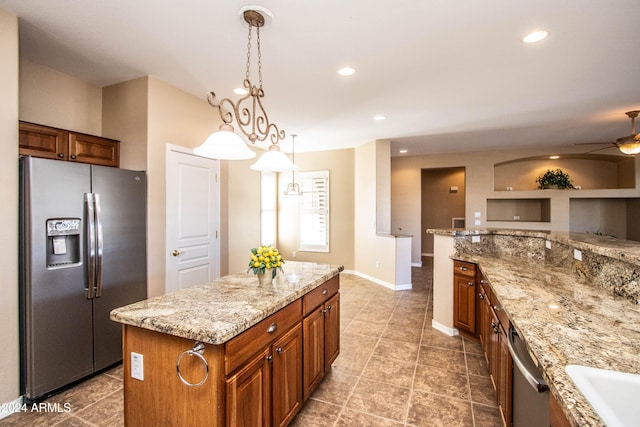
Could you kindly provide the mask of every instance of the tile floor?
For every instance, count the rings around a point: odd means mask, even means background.
[[[432,329],[432,270],[428,262],[423,268],[413,268],[413,290],[395,292],[353,275],[341,275],[341,352],[331,371],[294,420],[294,427],[359,426],[454,426],[487,427],[501,426],[494,393],[480,345],[460,337],[449,337]],[[71,404],[71,412],[18,413],[0,421],[0,426],[124,426],[122,413],[123,403],[122,370],[119,366],[49,399],[47,403]]]

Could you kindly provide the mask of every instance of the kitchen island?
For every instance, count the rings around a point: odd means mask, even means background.
[[[210,282],[119,308],[111,311],[111,319],[123,324],[123,347],[125,424],[138,426],[177,425],[221,426],[226,425],[285,425],[289,423],[318,384],[339,353],[339,275],[344,266],[310,263],[287,262],[284,273],[279,272],[272,285],[260,285],[253,273],[232,274]]]
[[[640,270],[640,243],[594,235],[515,230],[429,230],[450,249],[437,254],[433,264],[442,263],[441,272],[451,271],[455,260],[476,263],[498,301],[497,306],[507,314],[511,324],[526,343],[529,353],[540,368],[552,394],[569,422],[575,426],[602,426],[603,422],[564,370],[567,365],[577,365],[640,374],[640,316],[638,274]],[[434,266],[434,327],[445,331],[450,323],[452,278],[436,279]],[[446,306],[440,311],[436,306]]]

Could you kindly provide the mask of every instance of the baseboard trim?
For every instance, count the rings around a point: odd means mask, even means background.
[[[408,290],[412,289],[412,283],[407,284],[395,285],[391,283],[382,280],[366,274],[353,270],[343,270],[342,274],[343,273],[356,275],[357,276],[370,281],[374,283],[395,291],[404,290]]]
[[[455,336],[459,335],[458,329],[454,328],[450,328],[432,319],[432,328],[433,328],[450,336]]]
[[[0,420],[9,416],[21,410],[23,405],[23,396],[21,396],[16,399],[10,402],[0,404],[2,408],[0,411]]]

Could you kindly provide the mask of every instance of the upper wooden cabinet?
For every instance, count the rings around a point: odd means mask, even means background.
[[[117,167],[119,166],[119,141],[41,125],[20,121],[19,126],[19,154],[39,157]]]

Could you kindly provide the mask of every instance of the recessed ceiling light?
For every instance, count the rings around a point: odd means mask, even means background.
[[[545,30],[536,30],[526,35],[522,40],[526,43],[533,43],[538,42],[546,38],[549,34],[549,32]]]
[[[406,149],[402,149],[398,151],[400,152],[398,153],[404,154],[408,152],[408,150]]]
[[[249,92],[244,88],[241,87],[233,89],[233,92],[238,95],[245,95]]]
[[[558,159],[561,157],[557,155],[553,155],[548,158],[550,159]]]
[[[342,76],[350,76],[354,74],[356,70],[350,67],[344,67],[338,70],[337,69],[337,73]]]
[[[385,120],[387,118],[383,115],[377,115],[373,117],[374,120],[379,121]]]

